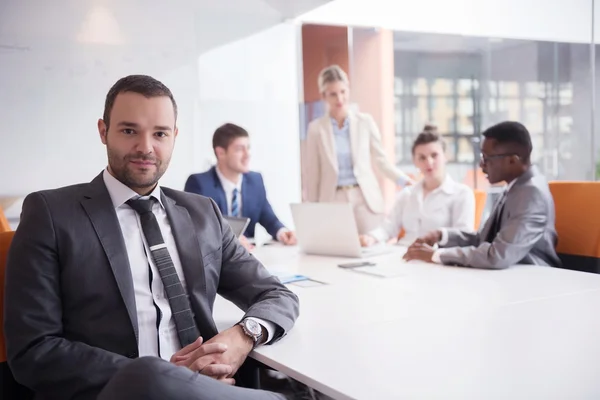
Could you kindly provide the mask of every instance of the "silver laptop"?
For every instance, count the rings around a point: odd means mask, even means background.
[[[352,208],[349,203],[301,203],[299,204],[291,204],[291,209],[299,245],[302,251],[308,254],[362,258],[381,254],[392,251],[390,246],[380,245],[365,248],[361,247]]]

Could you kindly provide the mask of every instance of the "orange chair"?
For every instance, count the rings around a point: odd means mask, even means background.
[[[487,191],[477,189],[474,190],[475,202],[475,223],[474,228],[476,232],[481,225],[481,221],[487,198]]]
[[[15,381],[7,363],[4,330],[0,328],[0,398],[7,399],[29,399],[33,398],[33,394],[26,388],[20,385]],[[5,232],[0,232],[0,323],[3,327],[3,321],[5,276],[6,263],[8,252],[14,233],[12,230]]]
[[[400,232],[398,233],[397,240],[401,240],[405,235],[406,233],[404,229],[405,228],[401,228]]]
[[[563,268],[587,272],[600,273],[600,211],[597,206],[600,198],[600,182],[580,182],[558,181],[548,183],[554,200],[556,212],[556,228],[558,236],[557,252],[563,263]]]
[[[490,186],[489,182],[486,177],[480,168],[475,169],[471,169],[467,170],[462,182],[468,186],[474,189],[476,186],[478,190],[487,190]]]
[[[1,207],[0,208],[0,232],[12,231],[9,223]]]
[[[10,231],[0,233],[0,306],[0,320],[3,324],[3,313],[4,307],[3,302],[4,298],[5,272],[8,249],[13,238],[14,232]],[[5,363],[6,361],[6,353],[4,337],[4,333],[3,329],[0,329],[0,362]]]

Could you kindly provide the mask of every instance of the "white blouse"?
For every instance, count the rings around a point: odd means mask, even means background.
[[[400,193],[392,211],[381,226],[368,234],[380,242],[384,242],[398,235],[403,228],[406,234],[400,242],[410,244],[417,238],[433,230],[444,228],[456,228],[467,231],[473,231],[475,218],[475,199],[473,190],[465,185],[454,181],[448,174],[442,184],[423,198],[423,181],[403,189]]]

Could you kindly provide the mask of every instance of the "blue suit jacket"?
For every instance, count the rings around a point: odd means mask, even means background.
[[[250,238],[254,237],[255,231],[255,225],[258,223],[264,227],[270,235],[276,238],[280,228],[284,227],[275,214],[267,198],[263,179],[261,174],[256,172],[248,172],[243,175],[241,190],[242,202],[241,212],[244,217],[250,218],[250,222],[244,235]],[[202,195],[213,199],[217,204],[223,215],[227,215],[227,205],[226,196],[217,174],[215,167],[214,167],[203,173],[193,174],[187,179],[184,191]]]

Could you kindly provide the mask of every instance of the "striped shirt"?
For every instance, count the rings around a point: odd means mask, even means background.
[[[337,185],[339,186],[354,185],[358,183],[354,174],[350,139],[349,124],[349,119],[346,118],[341,128],[339,126],[337,122],[334,118],[331,118],[337,156],[338,166],[338,180]]]

